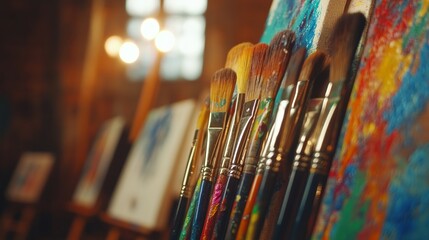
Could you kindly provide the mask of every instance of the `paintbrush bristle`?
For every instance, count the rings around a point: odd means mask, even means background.
[[[330,65],[330,61],[329,58],[326,58],[322,68],[320,72],[316,77],[315,81],[313,82],[313,86],[311,92],[310,98],[320,98],[324,97],[329,80]]]
[[[198,117],[197,122],[197,126],[196,128],[200,130],[204,128],[208,118],[210,105],[210,97],[207,97],[204,101],[201,107]]]
[[[297,82],[306,54],[306,49],[305,47],[301,47],[293,53],[291,57],[287,67],[280,87],[282,88],[286,88],[286,87],[294,84]]]
[[[316,50],[316,51],[309,55],[305,61],[302,67],[299,78],[300,81],[311,81],[320,73],[324,66],[325,58],[326,60],[326,55],[324,52]]]
[[[237,76],[236,85],[238,93],[244,93],[246,88],[248,79],[249,77],[250,67],[252,59],[253,49],[253,44],[249,42],[245,42],[238,44],[229,50],[227,57],[225,68],[230,68],[235,71]]]
[[[264,62],[264,68],[262,73],[262,77],[264,82],[264,88],[261,94],[261,98],[273,98],[277,92],[280,82],[283,77],[286,68],[288,64],[293,46],[295,42],[295,34],[291,31],[285,30],[276,34],[270,42],[268,52]]]
[[[229,108],[231,101],[232,95],[236,82],[236,73],[232,69],[228,68],[222,68],[214,73],[211,83],[210,90],[210,112],[227,112]]]
[[[347,80],[347,76],[356,50],[366,23],[366,17],[361,13],[353,13],[351,14],[345,14],[340,17],[335,24],[333,32],[331,36],[330,47],[331,62],[330,77],[330,82]]]
[[[250,70],[249,79],[246,91],[245,100],[246,102],[257,99],[261,96],[260,95],[262,87],[262,80],[261,76],[262,70],[264,66],[264,60],[267,53],[268,47],[268,45],[264,43],[259,43],[254,46],[253,51],[252,61]]]

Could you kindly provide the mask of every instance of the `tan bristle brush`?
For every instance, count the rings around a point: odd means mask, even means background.
[[[259,239],[265,218],[267,214],[270,204],[274,191],[277,178],[281,173],[288,177],[291,170],[292,158],[297,142],[298,135],[301,128],[311,88],[314,81],[323,68],[325,60],[326,54],[317,50],[309,55],[305,61],[300,72],[299,79],[294,88],[290,97],[290,101],[287,107],[286,113],[282,119],[278,118],[274,125],[274,129],[278,129],[277,137],[270,142],[268,147],[269,151],[261,158],[266,160],[265,166],[263,167],[262,180],[253,209],[246,237],[250,239]],[[305,178],[296,177],[292,177],[286,185],[293,182],[293,184],[305,181]]]
[[[186,213],[187,206],[189,201],[191,197],[192,191],[191,181],[193,177],[195,170],[196,162],[199,156],[200,151],[204,134],[204,130],[207,123],[208,117],[210,112],[209,107],[210,101],[208,96],[207,98],[203,103],[200,110],[198,117],[190,151],[182,183],[182,187],[180,193],[172,228],[171,230],[170,239],[179,239],[180,232],[182,228],[183,223]]]
[[[275,97],[289,61],[292,49],[295,42],[295,34],[291,31],[285,30],[276,34],[271,41],[269,47],[264,63],[264,68],[261,75],[264,82],[259,105],[256,117],[252,127],[248,141],[249,141],[242,158],[240,160],[240,165],[244,165],[242,175],[240,179],[240,187],[236,197],[247,198],[250,191],[250,187],[241,187],[242,184],[248,184],[252,185],[255,174],[256,167],[259,159],[260,150],[265,139],[272,113]],[[241,224],[243,221],[243,217],[247,220],[245,217],[246,212],[243,212],[242,220],[238,231],[237,236],[241,238],[245,232],[240,232]],[[247,230],[247,221],[243,226]],[[247,200],[246,206],[249,202]]]
[[[229,218],[231,205],[233,204],[228,202],[228,194],[232,194],[232,199],[234,199],[236,190],[236,185],[234,185],[234,181],[238,181],[236,178],[237,171],[240,172],[242,167],[238,165],[242,150],[244,149],[244,145],[248,137],[249,131],[254,119],[259,101],[260,94],[262,86],[261,78],[260,76],[264,65],[263,64],[267,49],[268,49],[268,45],[264,43],[257,43],[253,49],[253,55],[250,70],[250,74],[245,95],[245,101],[239,122],[238,129],[233,146],[231,165],[227,171],[228,175],[225,175],[225,177],[222,196],[219,196],[220,205],[215,223],[213,238],[216,239],[223,239]]]
[[[233,91],[236,84],[236,74],[232,69],[226,68],[216,71],[211,81],[210,92],[210,112],[207,130],[207,138],[204,162],[201,169],[201,183],[199,195],[196,205],[191,232],[191,239],[200,239],[212,188],[214,168],[216,165],[216,158],[213,157],[214,153],[219,146],[226,123],[227,116],[231,101]]]
[[[215,223],[219,209],[220,202],[226,182],[229,167],[237,130],[239,117],[245,100],[245,92],[249,76],[253,52],[253,44],[247,43],[243,43],[237,45],[230,50],[228,54],[228,60],[227,60],[229,67],[235,71],[237,76],[236,87],[237,92],[234,103],[232,105],[227,125],[225,142],[219,148],[219,153],[222,149],[222,157],[219,168],[213,166],[218,169],[218,174],[216,178],[216,183],[212,194],[210,200],[209,208],[207,213],[201,238],[204,239],[211,239]]]
[[[310,164],[309,172],[303,192],[301,201],[297,208],[299,213],[293,222],[292,230],[289,233],[285,232],[285,222],[287,221],[288,213],[282,209],[279,216],[274,237],[293,239],[304,239],[308,237],[312,230],[313,226],[309,219],[314,219],[313,215],[317,213],[324,190],[342,124],[348,101],[354,81],[351,76],[352,62],[364,28],[366,23],[366,17],[361,13],[354,13],[350,14],[345,14],[338,19],[331,36],[330,54],[331,58],[330,67],[329,82],[325,92],[320,115],[317,122],[316,127],[309,140],[309,144],[313,146],[311,156],[309,160]]]

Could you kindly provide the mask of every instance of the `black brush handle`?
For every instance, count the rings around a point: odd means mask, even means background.
[[[179,239],[182,227],[186,212],[189,200],[189,198],[182,196],[179,199],[176,211],[173,222],[172,229],[170,235],[170,240],[175,240]]]
[[[274,235],[273,239],[291,239],[290,236],[292,229],[294,225],[297,214],[297,209],[299,208],[303,194],[308,178],[308,170],[303,170],[294,168],[291,173],[287,188],[282,204],[279,217],[274,231]]]
[[[225,236],[229,221],[231,212],[237,192],[238,187],[239,183],[239,179],[231,176],[229,176],[226,185],[224,193],[221,202],[220,208],[214,229],[213,238],[211,239],[225,239]]]
[[[291,232],[292,239],[309,239],[311,236],[318,213],[326,184],[327,178],[327,174],[323,174],[312,172],[309,175],[308,179],[298,211],[294,226]]]
[[[236,238],[237,233],[239,226],[246,204],[255,176],[256,174],[244,172],[241,178],[238,189],[233,205],[227,230],[225,239],[232,240]]]
[[[199,197],[197,202],[194,216],[192,226],[191,234],[190,239],[193,240],[199,240],[201,236],[208,207],[212,188],[212,182],[205,179],[203,179],[201,185]]]
[[[246,239],[259,239],[263,226],[265,218],[267,214],[272,195],[273,195],[278,174],[270,169],[265,169],[263,175],[262,180],[255,203],[253,207],[249,225],[246,236]]]

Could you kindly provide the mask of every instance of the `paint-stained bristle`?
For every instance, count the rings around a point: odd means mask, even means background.
[[[271,74],[275,70],[282,77],[287,66],[290,58],[292,49],[295,43],[295,33],[289,30],[285,30],[279,32],[274,36],[269,45],[268,53],[269,57],[266,60],[266,66],[270,66],[266,73]],[[264,72],[265,75],[265,69]]]
[[[333,32],[331,36],[330,48],[332,59],[331,58],[330,82],[346,80],[348,72],[363,31],[366,23],[366,17],[361,13],[353,13],[351,14],[345,14],[340,17],[335,24]]]
[[[299,79],[301,81],[305,81],[312,80],[320,73],[324,66],[325,58],[326,60],[326,55],[323,51],[316,51],[309,55],[303,64]]]
[[[261,98],[273,98],[277,92],[281,79],[282,79],[290,58],[292,49],[295,42],[295,34],[291,31],[285,30],[276,34],[270,43],[267,55],[264,62],[264,68],[262,73],[263,83],[264,87],[261,94]]]
[[[290,60],[285,72],[284,77],[281,83],[281,88],[285,88],[290,85],[295,84],[298,79],[306,54],[306,49],[305,47],[301,47],[293,53]]]
[[[232,69],[228,68],[223,68],[217,71],[216,71],[213,77],[211,82],[210,93],[210,112],[227,112],[231,102],[232,95],[236,82],[236,73]]]
[[[249,101],[257,99],[260,97],[262,86],[262,80],[261,76],[262,70],[264,66],[264,60],[267,53],[268,47],[268,45],[264,43],[259,43],[254,46],[250,73],[246,91],[245,100],[246,102]]]
[[[205,124],[206,124],[210,108],[210,99],[208,96],[204,101],[204,102],[201,107],[198,117],[197,122],[197,129],[203,129]]]
[[[252,59],[253,49],[253,44],[249,42],[243,42],[235,46],[228,52],[225,67],[230,68],[236,72],[237,77],[236,84],[238,93],[244,93],[246,88],[249,77],[250,67]]]

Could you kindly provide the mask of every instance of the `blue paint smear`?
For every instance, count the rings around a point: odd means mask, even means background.
[[[420,57],[414,58],[414,61],[419,60],[420,66],[418,66],[415,74],[409,71],[404,76],[401,87],[393,97],[390,104],[391,108],[384,113],[383,118],[388,123],[387,128],[388,135],[394,131],[399,129],[414,120],[424,109],[426,104],[429,99],[429,66],[427,63],[429,60],[429,44],[426,42],[420,50]],[[409,70],[414,69],[411,66]],[[415,64],[413,61],[412,66]]]
[[[300,0],[279,0],[277,7],[271,11],[267,20],[265,30],[260,42],[269,43],[274,35],[278,32],[287,29],[294,31],[296,35],[296,40],[295,49],[302,47],[309,49],[313,49],[313,42],[316,28],[320,15],[320,10],[319,8],[320,0],[308,0],[304,1]]]
[[[384,239],[425,239],[427,236],[427,228],[429,224],[429,211],[426,210],[429,205],[429,179],[427,174],[429,173],[429,162],[427,158],[429,155],[429,143],[417,149],[410,157],[409,162],[403,170],[391,183],[389,191],[391,201],[389,203],[387,214],[382,234]]]

